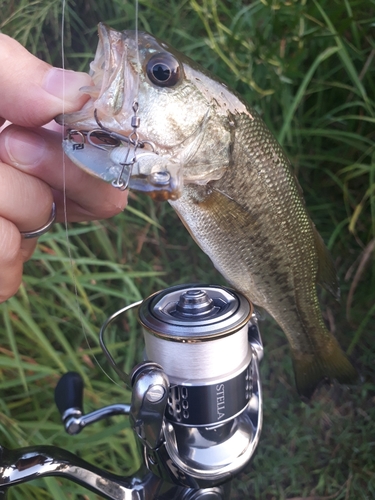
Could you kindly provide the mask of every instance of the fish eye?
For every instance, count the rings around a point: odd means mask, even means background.
[[[161,54],[157,54],[151,57],[146,66],[146,70],[148,77],[152,83],[160,87],[171,87],[175,85],[180,81],[181,71],[179,62],[172,56],[169,54],[163,53]]]

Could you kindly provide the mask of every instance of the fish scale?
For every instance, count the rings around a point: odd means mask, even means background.
[[[90,97],[81,111],[56,117],[58,122],[86,132],[100,127],[103,133],[115,133],[117,138],[128,137],[135,132],[129,125],[134,121],[134,102],[137,102],[137,137],[146,144],[152,144],[152,150],[145,154],[137,152],[137,159],[130,174],[129,187],[146,193],[156,199],[169,201],[201,249],[208,255],[219,272],[251,301],[267,310],[275,319],[286,334],[291,348],[298,391],[308,398],[323,378],[334,378],[343,383],[351,383],[357,380],[357,373],[333,336],[325,326],[320,309],[316,287],[319,282],[337,297],[339,293],[338,282],[331,257],[307,212],[300,187],[284,152],[258,114],[213,75],[167,44],[146,33],[138,33],[138,46],[133,31],[118,32],[100,23],[98,49],[90,69],[96,87],[83,89]],[[115,158],[124,158],[129,144],[129,139],[107,154],[102,144],[100,151],[95,151],[95,145],[73,144],[64,140],[66,154],[79,166],[108,181],[116,180],[116,171],[121,173],[124,165]]]

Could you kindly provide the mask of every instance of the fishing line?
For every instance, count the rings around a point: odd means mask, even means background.
[[[140,80],[139,76],[140,72],[140,61],[139,50],[138,29],[139,7],[139,0],[135,0],[135,42],[136,52],[137,64],[136,81],[135,88],[136,86],[135,97],[138,105],[139,103],[139,88]]]
[[[66,173],[66,158],[64,152],[62,152],[63,189],[63,200],[64,218],[65,234],[68,256],[72,272],[71,274],[74,288],[76,308],[83,333],[90,353],[96,364],[112,383],[120,387],[122,386],[110,376],[98,360],[94,353],[87,334],[85,327],[79,302],[78,293],[77,277],[75,273],[75,269],[69,237],[68,224]],[[135,95],[133,105],[133,110],[138,108],[138,102],[140,78],[139,77],[140,63],[138,39],[138,22],[139,0],[135,0],[135,45],[137,65],[135,88]],[[61,35],[61,43],[62,69],[65,70],[65,51],[64,46],[65,36],[64,38],[66,0],[62,0]],[[65,110],[65,76],[63,72],[63,107],[62,111],[64,116]],[[65,133],[65,125],[63,121],[62,128],[62,140],[64,139]]]
[[[67,204],[66,172],[66,158],[64,153],[62,150],[62,162],[63,184],[63,200],[64,222],[66,244],[69,261],[72,273],[71,272],[75,296],[75,302],[82,330],[86,339],[90,351],[92,351],[91,347],[88,341],[84,326],[78,299],[78,290],[71,248],[69,237],[68,223]],[[65,125],[64,121],[65,109],[65,55],[65,18],[66,0],[62,0],[61,34],[61,54],[62,60],[63,78],[62,82],[63,86],[63,93],[62,113],[63,119],[61,135],[61,141],[63,141],[65,134]]]
[[[66,170],[66,159],[64,151],[62,149],[62,162],[63,184],[63,204],[64,218],[65,236],[69,261],[71,269],[71,274],[74,288],[76,309],[83,334],[91,356],[97,365],[108,378],[111,382],[120,387],[120,384],[115,381],[105,370],[95,355],[87,334],[85,327],[79,302],[78,293],[77,277],[75,273],[75,269],[69,236],[68,224],[67,201]],[[65,31],[65,18],[66,0],[62,0],[61,32],[61,46],[62,68],[65,71],[65,49],[64,47],[65,39],[64,35]],[[62,91],[63,98],[62,111],[64,117],[65,112],[65,75],[63,70]],[[61,135],[61,142],[65,137],[65,124],[63,119]]]

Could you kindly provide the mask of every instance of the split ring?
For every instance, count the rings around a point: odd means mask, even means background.
[[[51,228],[55,221],[56,217],[56,206],[54,202],[53,201],[51,214],[49,219],[45,225],[33,231],[29,231],[25,232],[21,231],[21,235],[26,239],[36,238],[40,236],[49,231],[50,227]]]

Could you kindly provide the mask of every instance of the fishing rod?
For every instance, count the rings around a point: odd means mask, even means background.
[[[258,443],[262,425],[262,396],[258,362],[263,358],[263,347],[253,307],[241,293],[221,286],[188,284],[167,288],[116,312],[105,321],[100,332],[100,342],[104,353],[116,372],[131,389],[131,401],[127,404],[117,403],[84,415],[83,408],[83,381],[79,374],[71,371],[62,376],[55,389],[55,400],[66,431],[72,435],[78,434],[87,426],[116,414],[128,417],[142,456],[142,465],[134,475],[129,477],[113,474],[92,465],[64,449],[53,446],[37,446],[10,450],[0,447],[0,497],[4,499],[9,488],[42,477],[57,476],[69,479],[104,498],[112,500],[226,500],[230,498],[231,481],[250,462]],[[133,308],[138,308],[138,319],[142,327],[145,346],[143,362],[135,366],[129,375],[121,371],[105,344],[106,332],[113,322]]]

